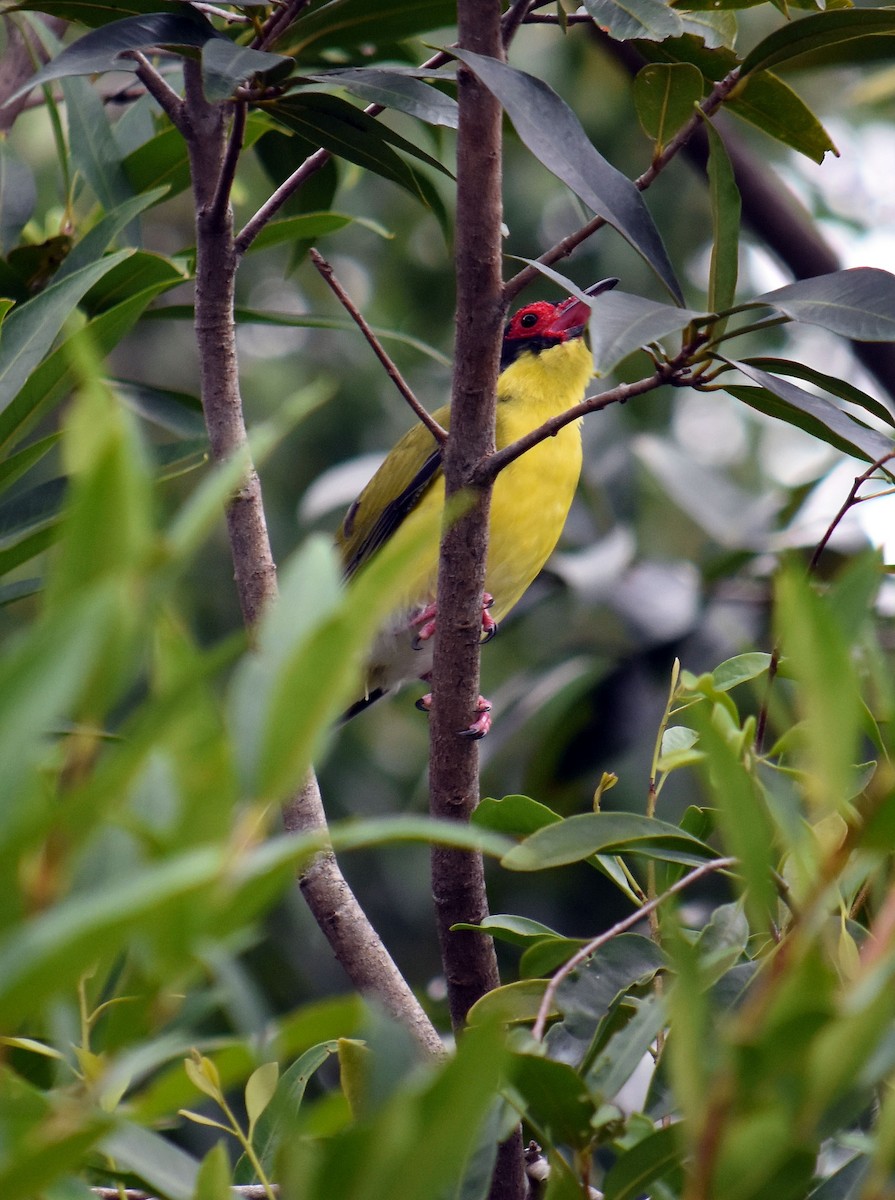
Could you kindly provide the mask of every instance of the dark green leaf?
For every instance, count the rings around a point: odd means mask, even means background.
[[[858,1200],[863,1190],[862,1185],[870,1167],[870,1160],[865,1154],[856,1153],[809,1193],[808,1200]]]
[[[895,35],[895,13],[890,9],[856,8],[828,11],[811,15],[782,26],[758,43],[743,60],[741,70],[744,75],[774,66],[818,49],[825,49],[834,44],[871,35]]]
[[[250,252],[287,242],[314,239],[336,231],[350,224],[355,219],[343,214],[328,212],[303,214],[271,222],[264,226],[249,248]]]
[[[158,202],[167,194],[168,189],[163,187],[151,190],[127,200],[109,212],[76,243],[61,265],[54,278],[54,282],[59,282],[81,268],[99,260],[120,232],[142,212]]]
[[[559,814],[542,804],[526,796],[518,795],[510,795],[499,800],[490,797],[482,800],[473,813],[472,823],[502,833],[525,836],[541,828],[558,822],[562,819]]]
[[[531,152],[597,214],[602,216],[621,234],[655,271],[675,300],[682,304],[682,294],[660,236],[638,190],[632,182],[602,157],[590,142],[576,115],[556,93],[542,80],[489,57],[458,50],[452,52],[476,73],[505,109],[519,136]]]
[[[82,303],[85,310],[92,316],[116,307],[138,294],[153,290],[157,294],[187,281],[188,275],[183,266],[161,255],[138,250],[127,259],[107,271],[85,296]]]
[[[654,990],[641,1000],[628,1000],[628,1005],[635,1004],[634,1015],[608,1038],[587,1070],[585,1080],[591,1095],[600,1100],[611,1103],[650,1053],[661,1030],[668,1022],[662,995]]]
[[[169,432],[188,439],[205,439],[205,426],[200,399],[193,395],[155,387],[146,384],[122,380],[115,380],[114,390],[139,414]]]
[[[712,851],[696,838],[665,822],[629,813],[585,813],[570,817],[535,832],[504,856],[501,864],[510,870],[533,871],[585,860],[595,853],[624,854],[636,853],[665,860],[698,863],[714,856]]]
[[[62,89],[66,104],[69,136],[69,146],[73,164],[84,177],[105,211],[110,212],[132,197],[131,189],[123,168],[118,147],[109,122],[108,111],[95,88],[83,78],[67,78],[62,80]]]
[[[857,341],[895,341],[895,277],[890,272],[874,268],[863,267],[838,271],[793,283],[756,297],[756,302],[772,305],[794,320],[817,325]]]
[[[266,82],[272,82],[290,72],[294,64],[290,57],[257,50],[237,44],[225,38],[214,38],[205,42],[202,49],[203,88],[207,99],[213,103],[229,98],[238,87],[257,75]]]
[[[708,176],[712,215],[713,235],[708,298],[709,310],[722,311],[734,303],[738,272],[740,220],[741,206],[740,195],[732,166],[721,136],[710,122],[706,120],[705,125],[709,145]]]
[[[537,921],[524,917],[512,915],[489,915],[479,924],[459,923],[451,928],[486,932],[491,936],[521,946],[526,946],[534,942],[547,938],[560,938],[561,936],[553,930]]]
[[[7,252],[15,245],[22,229],[33,213],[37,198],[36,184],[32,170],[14,151],[5,138],[0,143],[0,251]]]
[[[591,1120],[594,1114],[594,1106],[588,1097],[577,1072],[567,1064],[529,1055],[516,1055],[509,1061],[508,1080],[525,1101],[525,1111],[522,1115],[538,1129],[546,1131],[552,1144],[562,1144],[580,1150],[587,1148],[593,1139]]]
[[[264,1168],[269,1174],[273,1171],[283,1138],[292,1134],[297,1116],[302,1103],[307,1085],[313,1075],[338,1049],[338,1041],[332,1040],[312,1047],[300,1056],[280,1077],[273,1098],[259,1119],[254,1131],[254,1148]]]
[[[791,376],[812,383],[842,400],[852,403],[865,409],[878,419],[895,427],[895,416],[883,404],[848,381],[791,360],[768,357],[751,357],[741,360],[751,365],[776,375]]]
[[[829,401],[745,363],[735,363],[737,369],[758,384],[761,392],[733,385],[726,389],[750,405],[799,427],[841,450],[871,462],[881,459],[895,449],[895,442],[882,433],[864,426]]]
[[[636,1200],[645,1193],[649,1193],[653,1184],[673,1171],[680,1175],[682,1156],[681,1138],[678,1126],[670,1125],[652,1133],[622,1153],[610,1169],[603,1183],[605,1200]]]
[[[207,19],[190,6],[181,5],[177,12],[163,13],[157,12],[116,20],[95,29],[64,49],[58,56],[40,70],[10,96],[8,103],[39,85],[68,76],[87,75],[113,70],[133,70],[136,66],[130,59],[119,57],[123,52],[159,45],[186,46],[201,46],[211,38],[220,36]]]
[[[0,492],[5,490],[45,456],[45,455],[59,440],[59,433],[53,433],[28,446],[21,451],[0,462]]]
[[[0,576],[5,575],[25,563],[30,561],[54,543],[59,534],[58,521],[46,526],[34,533],[28,535],[5,548],[0,549]]]
[[[640,123],[646,134],[656,142],[656,152],[660,153],[664,146],[694,113],[694,107],[702,98],[704,89],[703,76],[695,65],[684,63],[655,63],[647,65],[640,70],[634,80],[633,95]]]
[[[593,315],[590,325],[590,333],[596,372],[600,376],[607,374],[621,361],[640,347],[683,329],[692,321],[706,315],[697,311],[664,304],[615,290],[600,297],[599,313]]]
[[[329,3],[306,10],[281,39],[282,47],[295,56],[305,54],[311,46],[317,54],[325,47],[351,47],[375,45],[408,39],[424,32],[456,24],[456,0],[330,0]]]
[[[622,41],[638,38],[657,41],[680,35],[683,31],[682,21],[678,13],[662,0],[593,0],[585,0],[585,8],[599,26],[605,30],[613,40]]]
[[[125,250],[109,256],[78,271],[63,281],[52,284],[31,300],[16,307],[7,317],[3,326],[3,337],[0,343],[0,412],[9,405],[25,383],[30,373],[48,351],[69,314],[89,289],[111,270],[131,256],[131,251]]]
[[[78,22],[91,28],[95,28],[126,17],[144,14],[177,13],[183,10],[182,0],[23,0],[9,9],[34,10],[69,21]]]
[[[338,85],[368,101],[397,111],[401,111],[433,125],[456,128],[458,119],[458,106],[454,99],[410,74],[402,74],[395,70],[356,67],[337,69],[323,74],[307,76],[317,82]]]

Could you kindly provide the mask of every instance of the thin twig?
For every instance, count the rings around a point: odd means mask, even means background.
[[[91,1194],[101,1200],[156,1200],[151,1193],[139,1189],[116,1187],[104,1187],[98,1186],[90,1189]],[[262,1185],[255,1184],[251,1185],[234,1186],[228,1189],[231,1196],[236,1200],[265,1200],[267,1193]],[[279,1191],[274,1184],[274,1192]]]
[[[639,922],[672,896],[680,892],[707,875],[716,871],[733,869],[738,863],[735,857],[722,857],[699,865],[668,888],[665,892],[651,900],[603,933],[593,939],[572,956],[550,979],[541,1002],[532,1032],[537,1041],[543,1038],[547,1020],[552,1009],[558,988],[565,978],[579,965],[604,945]]]
[[[122,53],[121,57],[131,58],[137,65],[136,74],[145,87],[176,127],[183,133],[183,127],[185,107],[182,99],[170,86],[145,55],[139,50],[130,50]]]
[[[212,214],[219,219],[229,202],[243,145],[247,116],[247,106],[245,102],[237,101],[234,106],[232,124],[225,154],[211,207]]]
[[[447,432],[421,404],[401,374],[398,368],[383,347],[373,331],[336,277],[332,265],[314,247],[308,252],[314,265],[342,305],[357,325],[398,390],[417,417],[428,429],[439,444],[443,445],[447,439]]]
[[[526,20],[534,6],[533,0],[513,0],[508,9],[503,15],[501,34],[504,50],[508,47],[521,24]]]
[[[712,116],[723,103],[738,82],[739,72],[736,68],[715,85],[693,114],[650,165],[633,183],[640,192],[646,190],[663,170],[677,155],[701,125],[704,118]],[[565,257],[607,223],[606,217],[597,216],[539,256],[538,262],[548,266]],[[504,296],[508,302],[540,275],[537,269],[531,266],[526,266],[504,284]]]

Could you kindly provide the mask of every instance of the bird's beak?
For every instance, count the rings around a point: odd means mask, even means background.
[[[549,328],[545,332],[548,336],[563,333],[574,335],[582,332],[587,325],[592,311],[590,305],[572,296],[558,307],[556,315]],[[596,296],[617,286],[619,279],[611,276],[585,289],[585,295]]]

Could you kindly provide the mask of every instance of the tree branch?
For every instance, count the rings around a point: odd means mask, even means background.
[[[365,319],[335,276],[333,268],[317,250],[313,248],[308,252],[314,265],[361,331],[400,393],[418,418],[432,434],[436,441],[443,445],[447,438],[447,432],[421,404],[405,381],[398,368],[383,347]]]
[[[120,57],[130,58],[137,63],[136,74],[146,89],[159,105],[177,129],[184,134],[185,105],[178,93],[173,90],[144,54],[140,50],[124,51]]]

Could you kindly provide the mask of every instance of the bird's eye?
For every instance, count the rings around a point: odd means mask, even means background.
[[[523,314],[520,318],[520,324],[526,328],[530,328],[537,324],[538,318],[535,313],[530,312]]]

